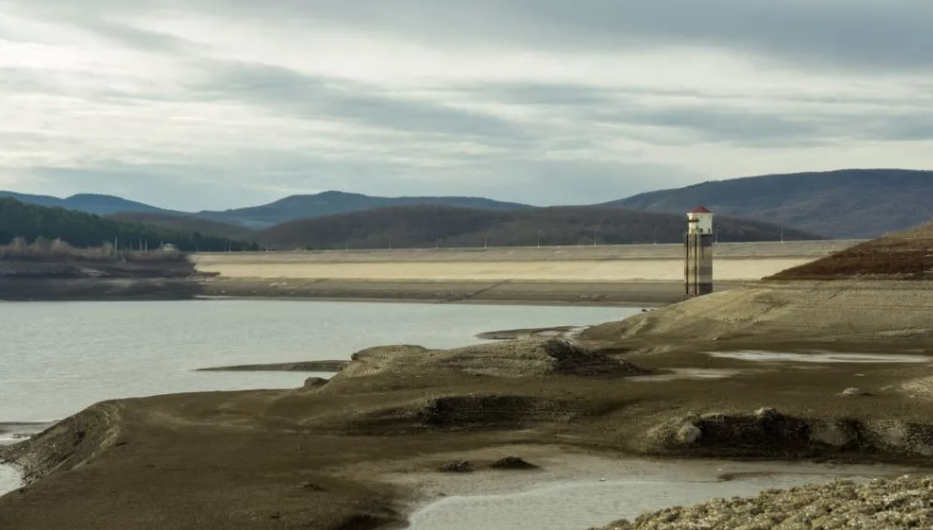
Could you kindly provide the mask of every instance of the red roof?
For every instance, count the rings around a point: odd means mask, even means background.
[[[710,210],[703,206],[699,206],[693,210],[688,213],[712,213]]]

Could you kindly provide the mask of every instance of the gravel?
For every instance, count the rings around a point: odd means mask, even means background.
[[[877,530],[933,529],[933,477],[905,476],[895,479],[878,479],[860,484],[849,481],[839,481],[827,484],[793,488],[786,490],[768,490],[754,498],[715,499],[710,502],[690,507],[676,507],[641,516],[635,522],[619,521],[599,530],[815,530],[854,529]]]

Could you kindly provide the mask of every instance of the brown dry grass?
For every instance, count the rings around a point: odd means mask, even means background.
[[[925,280],[933,278],[933,222],[914,229],[875,240],[869,241],[835,253],[816,261],[788,269],[766,278],[766,280],[807,280],[874,279],[909,280]]]

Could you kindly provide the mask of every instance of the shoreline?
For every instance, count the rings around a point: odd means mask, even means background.
[[[402,521],[433,500],[456,494],[456,487],[486,487],[488,478],[504,477],[498,488],[539,471],[487,471],[487,461],[514,455],[541,467],[545,474],[582,455],[621,462],[649,461],[675,469],[708,467],[725,460],[724,477],[779,461],[779,467],[864,466],[871,469],[907,468],[929,472],[924,446],[909,444],[897,434],[924,420],[900,405],[904,396],[883,389],[929,372],[931,366],[879,364],[828,363],[811,366],[765,363],[693,353],[626,353],[624,359],[655,370],[655,375],[604,377],[572,367],[569,373],[509,373],[473,372],[492,368],[491,361],[537,366],[533,349],[515,351],[514,343],[495,343],[459,349],[452,354],[414,349],[366,350],[332,380],[303,389],[175,394],[97,404],[11,451],[0,450],[4,458],[17,460],[28,479],[30,495],[50,495],[49,503],[69,491],[82,495],[81,508],[105,514],[115,530],[133,515],[108,504],[108,496],[120,492],[153,507],[144,515],[159,520],[161,511],[187,510],[184,496],[212,514],[242,502],[269,521],[255,528],[275,528],[278,521],[308,525],[309,505],[324,519],[308,528],[403,528]],[[663,370],[687,365],[738,370],[718,380],[663,377]],[[30,514],[18,496],[5,496],[0,502],[27,529]],[[467,474],[438,472],[440,464],[464,460],[477,461],[483,470]],[[834,394],[854,382],[873,391],[870,397],[844,398]],[[687,425],[704,434],[700,439],[680,440]],[[49,509],[49,517],[72,517],[70,508]],[[543,330],[502,330],[503,338]],[[349,521],[370,521],[369,526],[347,526]],[[189,525],[162,524],[162,528],[194,528]],[[169,492],[152,497],[152,488]],[[759,389],[750,399],[747,387]]]
[[[624,455],[557,445],[494,446],[468,452],[439,454],[395,464],[393,469],[378,471],[379,480],[405,488],[410,494],[401,511],[409,526],[417,530],[419,517],[451,502],[473,502],[478,498],[490,498],[495,501],[518,502],[524,497],[546,494],[552,490],[571,490],[575,488],[610,488],[642,482],[648,485],[664,481],[679,492],[684,485],[714,487],[730,483],[743,490],[741,496],[758,494],[750,483],[760,478],[783,479],[802,477],[802,484],[819,484],[834,480],[893,478],[907,474],[928,473],[929,469],[894,464],[868,463],[842,465],[807,461],[784,461],[776,460],[744,461],[724,459],[655,458],[636,455]],[[529,470],[498,470],[482,468],[466,473],[440,473],[422,468],[448,461],[489,462],[507,455],[519,456],[537,468]],[[660,503],[638,512],[644,514],[679,504],[675,493],[668,504]],[[593,524],[606,525],[626,514],[612,512],[607,519]],[[404,524],[385,526],[381,530],[410,528]],[[580,523],[577,529],[582,530],[588,526]]]
[[[684,296],[682,281],[639,281],[617,282],[583,281],[506,281],[502,282],[464,281],[396,281],[362,280],[354,281],[332,280],[284,281],[269,279],[243,279],[215,278],[192,280],[114,280],[92,279],[70,280],[19,280],[13,283],[0,281],[0,302],[171,301],[194,300],[279,300],[376,303],[408,303],[604,307],[660,307],[681,301]],[[747,281],[720,281],[715,284],[716,291],[727,291],[742,287]]]

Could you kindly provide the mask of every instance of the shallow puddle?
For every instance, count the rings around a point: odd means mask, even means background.
[[[708,356],[748,361],[767,362],[825,363],[853,363],[868,364],[873,363],[878,364],[895,363],[899,364],[910,363],[933,363],[933,357],[922,355],[894,354],[867,354],[823,352],[801,353],[788,353],[761,351],[737,351],[733,352],[705,352]]]
[[[809,484],[829,482],[840,477],[834,475],[778,474],[774,475],[740,477],[727,481],[692,480],[687,477],[639,477],[621,480],[560,482],[540,485],[526,492],[493,495],[455,496],[440,500],[418,511],[411,516],[409,530],[574,530],[602,526],[623,518],[633,520],[641,514],[673,506],[695,504],[717,498],[724,498],[753,496],[769,488],[787,488]]]
[[[672,373],[668,373],[653,375],[635,376],[627,378],[628,381],[645,382],[664,382],[676,380],[705,379],[721,379],[731,377],[742,373],[742,370],[728,369],[704,369],[685,368],[681,369],[671,369]]]
[[[734,462],[699,460],[675,460],[669,461],[619,458],[564,452],[561,448],[538,446],[510,446],[459,454],[455,458],[477,461],[514,453],[541,467],[533,471],[480,471],[458,474],[431,472],[401,472],[387,476],[389,481],[425,494],[424,502],[408,516],[411,530],[576,530],[604,526],[621,518],[633,519],[644,513],[679,505],[691,505],[717,498],[750,497],[770,488],[783,488],[847,479],[859,481],[882,476],[893,476],[914,472],[910,468],[895,466],[845,466],[792,462]]]
[[[15,490],[21,486],[21,477],[18,471],[11,466],[0,464],[0,496]]]

